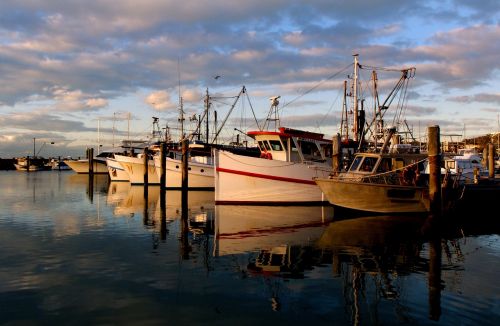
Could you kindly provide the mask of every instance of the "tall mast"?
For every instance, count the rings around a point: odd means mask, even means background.
[[[358,114],[358,54],[354,54],[354,65],[353,86],[353,99],[354,103],[353,116],[354,141],[358,141],[359,139],[358,135],[359,137]]]
[[[210,105],[209,98],[208,87],[206,90],[206,97],[205,101],[206,109],[206,142],[208,145],[209,141],[209,109]]]

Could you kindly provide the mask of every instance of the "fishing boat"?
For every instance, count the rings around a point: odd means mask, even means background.
[[[219,144],[219,136],[239,99],[246,94],[246,88],[243,86],[220,126],[215,123],[214,137],[210,138],[208,118],[210,114],[211,101],[215,98],[208,95],[208,89],[205,99],[205,107],[202,116],[193,120],[197,123],[197,128],[184,139],[189,141],[187,154],[188,170],[188,181],[187,188],[195,190],[214,190],[215,186],[215,173],[214,160],[212,149],[217,148],[222,149],[245,156],[258,156],[260,153],[256,147],[249,147],[244,145],[239,142],[239,134],[236,138],[236,142],[232,142],[228,144]],[[165,161],[165,183],[161,186],[167,189],[178,189],[182,187],[182,159],[181,140],[176,146],[167,146],[168,150]],[[160,155],[154,155],[154,165],[158,176],[162,175],[162,164]],[[181,122],[181,134],[184,135],[184,114],[181,100],[179,122]],[[201,130],[202,124],[206,124],[205,131],[205,139],[201,139],[202,134]]]
[[[33,172],[38,171],[49,170],[51,169],[51,165],[49,164],[48,160],[41,157],[31,157],[27,156],[29,157],[21,157],[16,159],[14,165],[16,169],[16,170],[21,171]]]
[[[415,183],[418,163],[422,162],[424,156],[406,155],[399,155],[368,153],[357,153],[347,173],[327,178],[319,178],[315,179],[325,196],[332,205],[360,211],[379,213],[416,213],[429,211],[429,199],[428,186],[423,184]],[[401,163],[402,168],[395,168]],[[416,172],[406,172],[412,170]]]
[[[93,159],[93,174],[107,174],[108,172],[106,163],[106,159],[114,155],[114,151],[103,151],[97,155]],[[62,161],[67,165],[74,171],[79,174],[89,174],[89,159],[87,158],[85,159],[76,159],[78,160],[70,159],[66,159]]]
[[[260,150],[260,157],[252,157],[235,154],[224,150],[215,149],[215,162],[216,166],[215,183],[215,196],[216,204],[242,204],[247,205],[256,204],[260,205],[291,204],[301,205],[306,204],[327,204],[322,195],[321,191],[316,185],[313,178],[318,177],[327,177],[331,167],[331,140],[324,138],[323,134],[288,128],[280,127],[277,131],[266,130],[251,131],[246,134],[256,140]]]

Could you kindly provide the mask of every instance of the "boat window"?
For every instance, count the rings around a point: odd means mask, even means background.
[[[446,167],[447,169],[451,169],[454,170],[455,168],[455,161],[451,160],[447,161],[446,162]]]
[[[380,163],[377,169],[377,172],[380,173],[388,172],[392,170],[392,162],[390,158],[383,158]]]
[[[356,171],[358,167],[359,166],[361,161],[364,158],[361,156],[356,156],[353,161],[349,170],[350,171]]]
[[[301,150],[304,155],[313,155],[316,150],[317,152],[317,147],[315,143],[310,142],[306,141],[299,141],[299,143]]]
[[[377,158],[373,157],[365,157],[361,165],[360,170],[361,171],[370,172],[372,171],[374,167],[376,162],[377,162]]]
[[[266,150],[271,150],[271,148],[268,142],[267,141],[263,141],[264,147],[265,145]]]
[[[270,145],[273,151],[283,151],[283,148],[281,142],[278,140],[269,140]]]
[[[265,145],[264,147],[264,142],[262,141],[258,141],[258,144],[261,151],[265,151],[266,149]]]
[[[293,152],[297,152],[298,150],[296,146],[296,144],[294,140],[295,139],[289,139],[291,140],[290,142],[291,146],[290,144],[291,150]]]
[[[281,137],[280,140],[281,138],[281,142],[285,151],[287,151],[287,146],[288,138],[285,138]],[[293,141],[292,142],[293,144]]]

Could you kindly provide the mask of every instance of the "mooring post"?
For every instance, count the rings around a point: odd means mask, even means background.
[[[336,173],[340,172],[341,168],[341,161],[342,157],[341,156],[341,147],[340,134],[338,133],[333,137],[332,142],[332,170],[335,174]]]
[[[88,154],[89,170],[89,175],[92,175],[93,177],[94,171],[94,150],[93,148],[89,148],[88,150]]]
[[[28,154],[26,161],[27,172],[30,172],[30,162],[31,164],[30,160],[30,156]]]
[[[441,165],[440,142],[440,129],[438,125],[428,127],[428,150],[429,172],[429,187],[430,209],[431,213],[440,216],[442,207],[441,198]]]
[[[488,146],[486,146],[483,148],[483,152],[482,163],[483,167],[486,168],[488,163],[487,164],[488,160]]]
[[[188,139],[183,139],[182,142],[182,182],[181,186],[182,192],[182,205],[183,209],[185,204],[187,209],[188,185],[188,168],[189,170],[188,163],[188,146],[189,142]]]
[[[189,139],[183,139],[182,142],[182,178],[181,203],[182,207],[181,212],[181,255],[182,259],[189,259],[190,248],[188,238],[188,229],[189,231],[188,222],[188,159],[188,149]]]
[[[160,183],[160,188],[162,189],[166,187],[166,163],[167,149],[167,145],[165,142],[161,142],[160,147],[160,158],[161,164]]]
[[[494,157],[495,152],[494,145],[493,143],[489,143],[488,146],[488,171],[490,180],[493,180],[495,177]]]
[[[143,153],[143,158],[144,172],[144,176],[143,180],[144,182],[144,186],[147,187],[148,183],[148,147],[145,147]]]

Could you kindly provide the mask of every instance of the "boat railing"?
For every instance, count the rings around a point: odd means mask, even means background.
[[[428,180],[418,169],[419,164],[427,160],[427,159],[422,160],[394,170],[374,174],[348,173],[345,174],[341,173],[337,175],[331,175],[330,178],[336,178],[344,181],[353,182],[358,182],[389,185],[412,186],[425,186]]]

